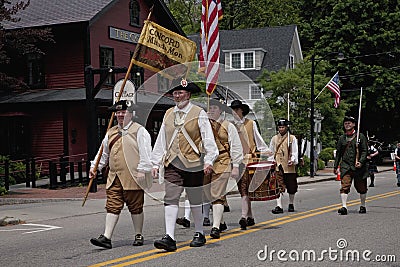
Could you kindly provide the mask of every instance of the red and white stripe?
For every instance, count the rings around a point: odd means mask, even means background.
[[[336,108],[338,108],[340,101],[340,91],[339,82],[339,78],[338,71],[328,83],[326,86],[330,91],[334,93],[335,97],[334,106]]]
[[[219,70],[219,64],[220,48],[219,35],[218,20],[222,18],[222,8],[220,0],[202,0],[201,32],[201,43],[199,59],[200,61],[200,70],[204,70],[206,75],[206,91],[208,95],[212,94],[216,86],[218,80]]]

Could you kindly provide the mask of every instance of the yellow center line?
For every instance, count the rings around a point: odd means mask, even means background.
[[[334,204],[302,212],[298,212],[294,214],[281,217],[258,223],[257,225],[249,228],[248,230],[244,231],[239,228],[232,229],[223,233],[220,239],[211,239],[207,235],[207,244],[210,244],[251,233],[261,230],[277,226],[296,221],[319,215],[333,211],[341,207],[341,204]],[[174,252],[165,252],[158,249],[154,249],[150,250],[103,262],[89,266],[90,267],[96,267],[105,266],[120,262],[121,264],[111,265],[121,267],[135,264],[170,255],[173,253],[179,253],[193,248],[185,245],[190,244],[190,241],[177,243],[177,250]],[[367,197],[366,202],[368,202],[393,196],[400,195],[400,190],[394,191]],[[359,204],[361,200],[353,200],[348,202],[347,206],[353,206]],[[131,261],[126,260],[136,259]]]

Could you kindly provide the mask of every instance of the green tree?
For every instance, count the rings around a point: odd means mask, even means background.
[[[275,72],[271,72],[265,71],[260,78],[260,83],[266,94],[270,94],[267,100],[270,107],[276,120],[280,118],[287,118],[287,97],[288,93],[290,102],[289,109],[290,121],[292,122],[291,131],[300,139],[305,137],[309,139],[310,133],[310,73],[311,67],[308,61],[302,64],[298,64],[296,68],[291,70],[282,70]],[[319,136],[320,141],[324,147],[334,147],[338,135],[342,133],[342,119],[349,106],[344,100],[340,104],[340,108],[336,109],[333,106],[334,98],[331,91],[324,89],[315,102],[315,110],[318,110],[324,118],[322,121],[322,131]],[[315,74],[315,92],[319,93],[331,78],[321,74]],[[256,112],[262,107],[261,102],[255,105]],[[327,63],[321,62],[322,66]]]
[[[222,4],[224,16],[220,24],[220,29],[229,30],[236,29],[255,28],[271,26],[279,26],[292,24],[296,24],[300,21],[299,14],[300,14],[298,1],[278,0],[223,0]]]
[[[358,111],[358,100],[361,86],[364,90],[361,130],[368,131],[382,139],[400,140],[400,132],[393,127],[393,121],[400,120],[400,94],[399,87],[400,75],[399,71],[400,43],[400,33],[397,29],[400,25],[400,8],[397,0],[385,0],[381,1],[365,0],[328,0],[326,1],[302,1],[302,20],[299,26],[299,33],[304,51],[308,54],[314,54],[321,57],[331,52],[339,51],[343,52],[346,58],[339,66],[341,81],[342,99],[346,99],[348,103],[352,104],[351,113],[357,117]],[[390,136],[385,135],[390,132]]]
[[[201,0],[164,0],[166,4],[175,18],[181,26],[185,33],[188,35],[200,32],[201,10]]]
[[[6,22],[17,22],[20,20],[17,15],[18,11],[25,9],[30,4],[30,0],[17,2],[13,1],[4,1],[0,1],[0,90],[11,91],[27,89],[28,87],[24,81],[19,77],[18,71],[21,67],[21,63],[24,63],[25,56],[31,53],[37,53],[44,54],[44,53],[40,46],[48,42],[53,42],[51,29],[22,29],[6,30],[4,26]]]

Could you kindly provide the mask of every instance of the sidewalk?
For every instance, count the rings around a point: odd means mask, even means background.
[[[105,201],[106,197],[105,184],[101,184],[97,185],[97,193],[89,193],[85,206],[81,207],[87,187],[72,187],[53,190],[42,188],[26,188],[24,183],[10,186],[9,194],[4,196],[0,196],[0,227],[8,224],[31,223],[35,221],[67,216],[81,214],[88,214],[104,212]],[[332,167],[317,171],[317,175],[312,178],[308,176],[297,178],[299,185],[304,184],[335,180],[336,176],[333,174]],[[161,205],[163,203],[159,200],[164,196],[163,186],[155,182],[147,194],[145,194],[145,206]],[[20,205],[18,204],[38,203],[42,203],[47,202],[51,205],[56,206],[56,210],[50,208],[47,212],[41,207],[36,208],[35,205]],[[239,194],[234,180],[230,179],[228,185],[229,195]],[[380,172],[393,170],[393,166],[378,166]],[[57,202],[64,202],[69,201],[68,207],[58,208],[62,203],[54,203]],[[49,183],[45,180],[39,180],[37,186]]]

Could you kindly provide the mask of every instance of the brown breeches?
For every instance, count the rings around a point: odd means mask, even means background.
[[[367,185],[367,179],[363,179],[361,178],[355,177],[355,172],[349,171],[351,172],[347,172],[342,178],[341,176],[341,186],[340,193],[344,193],[347,194],[350,192],[350,188],[353,180],[354,180],[354,186],[356,190],[359,194],[363,194],[367,193],[368,190]]]
[[[167,168],[166,166],[164,177],[165,177],[165,188],[164,205],[179,205],[179,200],[182,193],[185,188],[188,199],[191,205],[202,205],[203,185],[203,178],[204,174],[203,170],[194,172],[182,170],[170,164]]]
[[[230,175],[230,172],[225,172],[221,174],[216,174],[206,175],[204,178],[204,202],[215,204],[221,204],[223,205],[226,200],[224,200],[224,197],[226,193],[226,189]]]
[[[127,207],[131,214],[140,214],[143,212],[144,196],[144,190],[124,190],[118,176],[116,176],[113,183],[108,190],[107,188],[106,191],[107,198],[106,205],[106,209],[107,213],[112,213],[118,215],[121,211],[126,203]]]
[[[294,194],[298,191],[297,174],[298,173],[284,173],[282,166],[279,166],[276,172],[276,177],[277,181],[282,193],[283,193],[286,189],[289,194]]]

